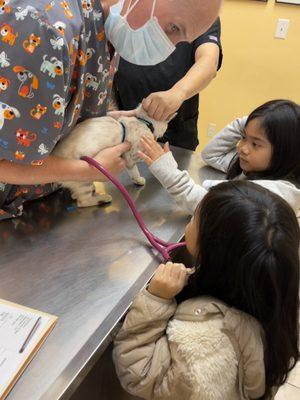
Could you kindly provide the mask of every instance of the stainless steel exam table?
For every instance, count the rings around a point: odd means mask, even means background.
[[[68,193],[61,190],[43,199],[28,203],[23,216],[17,219],[0,222],[0,244],[1,252],[0,275],[0,297],[30,307],[59,316],[57,325],[9,395],[7,400],[53,400],[70,398],[102,355],[109,344],[116,325],[128,308],[134,296],[146,283],[152,275],[161,259],[150,249],[129,208],[119,192],[110,184],[100,184],[114,197],[111,205],[81,209],[74,207]],[[167,193],[150,173],[145,165],[141,165],[140,170],[147,180],[146,186],[141,188],[134,186],[125,172],[120,178],[133,197],[137,206],[150,230],[159,237],[168,241],[180,241],[189,217],[181,211]],[[174,148],[174,153],[180,168],[188,170],[197,183],[205,179],[219,179],[224,175],[202,165],[201,156],[186,150]]]

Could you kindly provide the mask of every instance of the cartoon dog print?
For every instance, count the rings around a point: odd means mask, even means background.
[[[7,90],[8,89],[10,85],[10,81],[7,79],[1,76],[0,77],[0,93]]]
[[[40,120],[42,116],[46,114],[47,110],[47,107],[44,107],[39,104],[37,104],[30,112],[31,117],[37,120]]]
[[[102,75],[102,79],[106,79],[109,75],[110,73],[108,69],[104,69],[104,64],[102,62],[102,56],[99,57],[97,62],[99,67],[98,68],[97,72]]]
[[[14,33],[14,30],[9,24],[5,23],[0,27],[0,33],[2,37],[2,42],[5,43],[9,44],[10,46],[14,46],[16,40],[18,36],[18,33]]]
[[[92,75],[93,74],[87,73],[85,76],[85,83],[87,88],[91,88],[95,91],[97,90],[99,86],[99,82],[97,82],[97,77]]]
[[[103,91],[105,92],[100,92],[98,96],[98,106],[99,106],[103,104],[107,96],[107,90]]]
[[[10,0],[0,0],[0,15],[3,14],[7,14],[11,12],[11,9],[9,5],[8,5],[10,2]]]
[[[32,6],[29,5],[23,9],[21,7],[17,7],[17,11],[15,12],[15,16],[17,21],[23,21],[28,15],[28,14],[32,13],[36,13],[38,11]]]
[[[64,116],[66,106],[65,99],[63,99],[60,95],[56,94],[53,95],[53,100],[52,105],[55,110],[54,114]]]
[[[31,133],[30,131],[26,131],[20,128],[19,128],[16,133],[16,137],[18,144],[28,147],[37,139],[37,134],[35,133]]]
[[[0,102],[0,131],[3,127],[5,119],[6,120],[13,120],[14,118],[18,118],[20,117],[20,113],[16,108],[12,107],[7,104]]]
[[[94,53],[95,55],[95,49],[93,48],[88,48],[86,54],[87,61],[91,59],[93,55]]]
[[[44,73],[48,72],[48,75],[53,78],[54,78],[57,76],[62,76],[63,74],[63,63],[60,61],[55,57],[51,57],[50,61],[45,59],[49,56],[48,55],[44,55],[43,58],[43,62],[40,68],[41,72],[45,72]]]
[[[61,21],[58,21],[53,24],[54,28],[56,28],[61,35],[65,36],[66,25],[65,23]]]
[[[18,79],[21,83],[19,87],[18,92],[19,96],[26,98],[31,99],[34,97],[34,91],[32,90],[37,90],[39,86],[39,83],[37,77],[30,71],[26,69],[22,66],[15,66],[13,69],[14,72],[17,73],[17,77]]]
[[[10,60],[7,55],[3,50],[0,54],[0,67],[2,68],[6,68],[10,66]]]
[[[32,33],[29,37],[29,38],[23,41],[23,47],[26,52],[30,54],[33,54],[37,47],[40,45],[41,41],[40,37]]]
[[[104,69],[102,72],[102,79],[105,80],[106,80],[107,76],[108,78],[110,73],[108,69]]]
[[[82,1],[82,5],[83,13],[85,18],[89,18],[90,13],[93,11],[93,5],[94,1],[92,0],[80,0]]]
[[[72,117],[70,123],[69,122],[68,127],[71,127],[74,121],[76,116],[79,114],[81,106],[79,102],[79,95],[77,95],[75,100],[74,107],[72,114]]]
[[[79,64],[79,65],[83,66],[86,65],[87,61],[87,55],[83,52],[84,51],[80,49],[78,52],[78,56],[77,56]]]
[[[102,73],[104,66],[102,59],[102,56],[99,56],[97,61],[98,67],[97,73],[98,71],[98,73]]]
[[[72,19],[74,16],[67,1],[63,0],[65,1],[61,1],[60,4],[62,7],[66,16],[68,17],[66,18]]]

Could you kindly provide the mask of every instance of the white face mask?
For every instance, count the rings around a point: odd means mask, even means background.
[[[121,16],[124,0],[122,0],[110,8],[110,12],[107,18],[104,26],[107,38],[112,44],[119,55],[127,61],[133,64],[140,65],[155,65],[164,61],[172,54],[175,49],[174,45],[169,39],[159,24],[157,18],[153,15],[156,3],[156,0],[154,0],[150,19],[140,28],[135,30],[131,28],[127,21],[128,15],[140,0],[137,0],[129,7],[125,15]]]

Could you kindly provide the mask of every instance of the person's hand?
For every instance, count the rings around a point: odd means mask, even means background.
[[[94,158],[97,161],[104,167],[113,175],[119,174],[125,167],[125,162],[121,155],[130,150],[131,146],[130,142],[125,142],[120,144],[113,147],[110,147],[100,151]],[[94,180],[96,181],[98,180],[103,181],[107,179],[97,170],[98,174]],[[99,174],[101,174],[101,178],[99,180]]]
[[[182,104],[186,100],[184,94],[179,89],[173,88],[166,91],[157,92],[150,94],[147,98],[142,101],[142,106],[149,116],[154,119],[158,121],[167,121],[172,115],[178,111]]]
[[[180,293],[186,284],[188,279],[192,272],[182,264],[167,262],[167,264],[161,264],[157,269],[148,287],[148,292],[155,296],[165,299],[171,299],[175,297],[179,293]]]
[[[119,110],[111,111],[107,112],[107,116],[109,116],[117,120],[121,117],[123,116],[128,117],[135,117],[137,114],[137,109],[134,109],[132,110],[127,111],[123,110]]]
[[[163,148],[157,143],[153,137],[152,138],[148,136],[143,136],[140,141],[141,146],[143,149],[143,151],[138,151],[138,154],[146,163],[149,166],[156,160],[160,158],[161,156],[170,151],[169,144],[168,142],[164,144]]]

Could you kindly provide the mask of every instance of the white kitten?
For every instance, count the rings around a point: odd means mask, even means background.
[[[72,132],[55,147],[53,154],[60,157],[70,159],[79,159],[83,156],[93,157],[103,149],[120,144],[123,139],[131,143],[131,149],[123,156],[126,163],[126,167],[131,178],[138,185],[145,185],[145,179],[141,177],[136,163],[141,161],[138,155],[139,143],[142,136],[147,135],[149,136],[153,134],[156,139],[162,137],[166,130],[169,121],[161,122],[150,118],[140,106],[137,111],[137,117],[127,117],[123,116],[116,120],[111,117],[101,117],[88,119],[78,124]],[[95,187],[93,182],[61,182],[62,186],[68,188],[71,192],[72,198],[77,200],[77,205],[80,207],[94,206],[100,203],[107,203],[112,200],[111,196],[107,194],[99,194],[95,192]],[[152,134],[150,127],[154,130]],[[124,135],[124,127],[125,129],[125,138]]]

